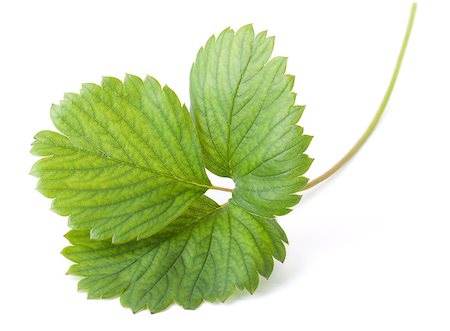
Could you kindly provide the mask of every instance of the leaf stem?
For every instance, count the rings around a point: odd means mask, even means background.
[[[233,189],[223,187],[215,186],[210,186],[209,189],[218,190],[228,192],[233,192]]]
[[[394,71],[389,84],[382,101],[376,113],[371,122],[363,134],[351,149],[332,167],[320,176],[309,182],[302,190],[303,191],[307,190],[315,186],[330,177],[346,164],[359,150],[362,147],[374,130],[383,114],[388,103],[397,79],[412,29],[416,12],[417,4],[413,3],[411,7],[409,19],[406,31],[400,51],[397,60]]]

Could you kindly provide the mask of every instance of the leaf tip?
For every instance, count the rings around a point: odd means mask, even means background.
[[[249,23],[245,25],[240,28],[237,32],[237,34],[241,33],[250,32],[253,36],[254,34],[254,30],[253,23]]]

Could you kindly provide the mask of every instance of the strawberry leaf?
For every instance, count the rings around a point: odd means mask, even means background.
[[[307,179],[303,175],[312,162],[304,153],[311,139],[297,124],[304,108],[295,104],[294,77],[285,73],[287,59],[279,57],[271,59],[274,39],[264,32],[255,36],[252,26],[245,26],[237,32],[227,28],[216,39],[213,35],[199,53],[191,71],[191,116],[170,88],[161,88],[156,80],[149,77],[144,81],[129,74],[123,83],[115,78],[105,78],[100,86],[85,83],[79,94],[67,94],[61,104],[52,108],[52,119],[61,133],[46,131],[38,133],[32,149],[33,154],[45,156],[34,165],[32,173],[40,178],[38,186],[39,191],[54,200],[53,209],[61,215],[69,215],[69,224],[73,230],[66,235],[72,245],[63,250],[63,255],[75,262],[68,273],[84,277],[79,283],[79,289],[87,291],[90,298],[107,298],[120,296],[123,305],[135,311],[147,309],[157,313],[175,302],[186,308],[194,309],[204,301],[224,301],[237,288],[255,292],[261,275],[268,278],[273,270],[273,258],[284,261],[286,236],[274,216],[286,214],[301,199],[296,193],[306,185]],[[218,175],[232,178],[236,186],[228,203],[220,206],[202,194],[208,189],[225,189],[211,185],[206,175],[204,161],[209,170]]]

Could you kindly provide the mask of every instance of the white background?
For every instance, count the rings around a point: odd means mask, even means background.
[[[316,189],[306,192],[303,200],[292,213],[279,219],[290,240],[285,264],[277,263],[270,281],[263,280],[255,295],[237,294],[223,304],[204,304],[194,312],[176,306],[154,316],[144,311],[135,315],[120,306],[118,300],[87,300],[85,294],[76,292],[76,280],[64,275],[70,263],[58,253],[65,245],[66,220],[49,211],[50,201],[34,190],[37,180],[27,174],[35,158],[28,153],[35,132],[53,127],[48,114],[51,103],[58,103],[66,91],[77,91],[83,82],[100,82],[102,75],[123,77],[125,73],[150,74],[172,87],[187,105],[189,70],[198,49],[213,34],[228,26],[238,28],[247,23],[254,23],[256,32],[267,29],[276,38],[275,54],[289,56],[288,71],[297,76],[295,88],[299,103],[308,105],[300,123],[314,139],[308,152],[315,160],[308,174],[312,179],[331,166],[358,138],[374,114],[389,80],[406,25],[410,1],[233,1],[110,1],[15,1],[0,2],[0,126],[1,160],[0,329],[9,330],[173,330],[177,328],[191,330],[450,330],[450,167],[449,154],[450,132],[450,7],[447,1],[419,1],[416,23],[398,82],[385,116],[369,142],[343,171]]]

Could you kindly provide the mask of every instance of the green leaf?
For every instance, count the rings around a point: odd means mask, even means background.
[[[54,124],[61,133],[43,131],[37,134],[32,150],[34,154],[44,157],[34,165],[31,173],[39,177],[38,190],[48,197],[54,198],[53,209],[61,215],[69,215],[69,225],[73,230],[66,235],[72,245],[62,250],[65,256],[76,263],[67,272],[84,278],[79,283],[79,290],[87,291],[90,298],[108,298],[120,296],[123,305],[137,312],[147,308],[155,313],[175,302],[192,310],[205,301],[224,301],[237,288],[254,292],[258,285],[259,275],[269,277],[273,268],[273,258],[284,261],[286,236],[275,220],[276,215],[286,214],[301,198],[296,194],[308,181],[303,175],[313,161],[304,153],[311,140],[297,124],[305,107],[295,106],[294,77],[286,74],[286,58],[276,57],[272,59],[273,39],[264,32],[255,36],[251,26],[245,26],[237,32],[227,28],[216,39],[213,35],[199,53],[191,71],[191,90],[192,118],[173,92],[148,76],[144,82],[129,74],[123,83],[115,78],[105,78],[100,86],[85,83],[79,94],[67,94],[59,106],[53,106],[51,113]],[[232,178],[236,186],[228,203],[220,206],[202,194],[208,189],[221,189],[212,185],[206,175],[203,162],[215,174]]]
[[[296,193],[306,185],[307,179],[302,176],[310,166],[312,160],[303,153],[309,144],[312,137],[303,135],[303,129],[297,125],[304,108],[300,106],[295,106],[295,94],[291,92],[295,77],[285,74],[287,58],[277,57],[270,60],[275,38],[266,36],[266,31],[255,36],[252,25],[248,25],[235,32],[230,29],[224,30],[217,38],[211,37],[204,48],[200,49],[191,71],[190,84],[192,113],[202,146],[206,165],[209,170],[218,175],[232,178],[237,186],[233,192],[233,200],[246,210],[261,216],[269,217],[288,213],[291,207],[298,203],[300,198]]]
[[[181,104],[174,92],[166,86],[162,88],[155,79],[148,77],[144,80],[127,74],[124,83],[114,78],[104,78],[101,86],[93,84],[84,84],[79,94],[66,94],[60,105],[54,105],[51,110],[51,117],[56,127],[63,135],[55,132],[43,131],[37,134],[31,152],[45,157],[35,163],[30,173],[40,178],[37,189],[47,197],[54,198],[53,210],[62,215],[69,215],[69,225],[75,230],[90,230],[90,237],[94,239],[110,239],[116,243],[148,237],[162,229],[183,213],[195,199],[203,194],[210,186],[203,164],[200,144],[189,114],[185,106]]]
[[[232,201],[228,205],[220,206],[204,196],[196,200],[182,216],[157,234],[147,239],[117,245],[106,242],[90,240],[88,231],[70,231],[66,236],[73,245],[65,248],[62,254],[76,263],[69,269],[68,274],[85,277],[79,282],[79,290],[87,291],[89,298],[109,298],[120,296],[122,304],[136,312],[147,308],[152,312],[159,312],[175,302],[189,309],[195,309],[204,299],[212,302],[222,301],[229,297],[236,287],[247,290],[252,293],[258,285],[258,273],[268,278],[273,268],[273,257],[281,261],[285,258],[285,250],[282,242],[287,240],[284,233],[275,220],[250,214]]]

